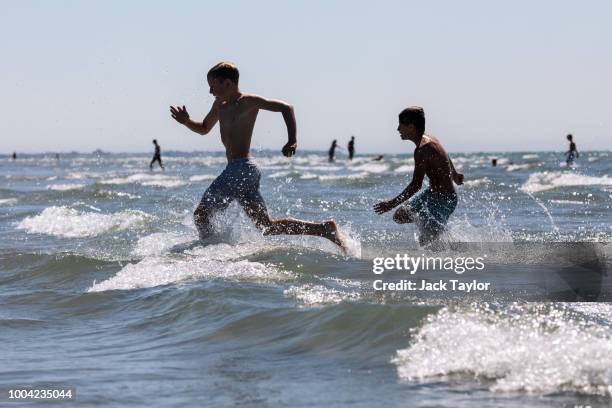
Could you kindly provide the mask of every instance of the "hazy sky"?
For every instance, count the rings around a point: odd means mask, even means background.
[[[347,1],[51,1],[3,1],[0,17],[0,153],[75,150],[152,151],[151,138],[158,138],[163,150],[220,150],[218,127],[206,137],[192,133],[169,118],[169,104],[186,104],[193,119],[202,119],[213,102],[204,80],[209,67],[221,60],[234,61],[241,70],[240,87],[245,91],[286,100],[294,105],[298,122],[298,146],[305,149],[326,149],[335,137],[343,147],[354,133],[358,152],[412,152],[411,142],[401,142],[396,131],[398,111],[409,105],[421,105],[425,109],[428,129],[452,151],[529,150],[565,150],[565,134],[572,132],[580,150],[612,149],[612,2],[606,1]],[[261,113],[255,128],[253,147],[280,149],[287,138],[281,114]]]

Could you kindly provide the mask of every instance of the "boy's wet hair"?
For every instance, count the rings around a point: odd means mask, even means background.
[[[413,106],[405,109],[399,114],[399,120],[402,124],[406,125],[413,124],[421,132],[425,132],[425,117],[423,108],[417,106]]]
[[[207,78],[218,79],[228,79],[238,85],[239,77],[239,72],[238,68],[234,64],[230,62],[222,61],[215,65],[208,71]]]
[[[572,134],[568,134],[567,136],[567,140],[571,141],[573,137]]]

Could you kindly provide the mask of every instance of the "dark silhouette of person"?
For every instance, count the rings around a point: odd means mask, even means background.
[[[378,155],[377,157],[373,158],[373,161],[379,161],[383,160],[384,156],[382,155]]]
[[[16,152],[13,152],[12,157],[13,160],[16,160],[17,159],[17,155]]]
[[[492,167],[496,167],[497,165],[497,158],[493,158],[491,162],[492,166]]]
[[[352,135],[351,139],[348,144],[348,148],[349,160],[352,160],[354,156],[355,148],[354,149],[355,141],[355,137],[353,136]]]
[[[158,162],[162,170],[164,170],[164,167],[162,163],[161,156],[161,152],[159,144],[158,144],[156,138],[155,140],[154,138],[153,143],[155,146],[155,151],[154,156],[150,164],[150,170],[154,169],[153,168],[153,163]]]
[[[329,157],[329,162],[333,162],[335,157],[335,150],[338,146],[337,145],[337,141],[338,140],[334,139],[328,153]]]
[[[579,156],[576,145],[573,141],[573,137],[572,134],[568,134],[566,137],[569,142],[570,142],[569,149],[566,153],[566,164],[569,168],[574,162],[575,158],[578,158]]]

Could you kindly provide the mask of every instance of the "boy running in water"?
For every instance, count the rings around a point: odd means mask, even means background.
[[[407,205],[400,207],[394,214],[393,220],[399,224],[417,222],[420,231],[419,242],[421,246],[426,245],[437,239],[444,230],[449,217],[455,209],[457,204],[457,195],[454,188],[453,182],[459,185],[463,183],[463,175],[455,170],[453,163],[438,139],[425,133],[425,118],[423,109],[419,107],[410,107],[400,112],[398,130],[402,140],[409,140],[415,143],[416,147],[414,154],[415,167],[411,183],[396,197],[388,201],[381,201],[374,206],[375,213],[382,214],[394,208],[408,200]],[[429,179],[429,187],[421,191],[423,180],[426,174]]]
[[[344,249],[339,230],[333,220],[322,222],[310,222],[289,218],[274,219],[269,216],[265,203],[259,191],[261,173],[251,158],[250,149],[252,135],[258,112],[264,110],[282,113],[288,132],[288,141],[281,150],[286,157],[294,155],[297,147],[296,134],[296,124],[293,107],[285,102],[242,92],[238,87],[239,71],[234,64],[227,62],[220,62],[210,69],[207,75],[210,92],[216,98],[211,109],[203,121],[194,121],[190,117],[185,106],[170,107],[171,115],[174,119],[196,133],[205,135],[219,122],[222,142],[225,146],[228,165],[207,189],[194,213],[194,219],[201,240],[213,234],[211,220],[216,212],[226,209],[233,200],[237,201],[259,229],[263,230],[264,235],[312,235],[326,238]]]

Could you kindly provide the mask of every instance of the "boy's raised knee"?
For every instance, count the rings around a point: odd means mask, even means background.
[[[396,223],[401,224],[410,223],[414,222],[414,217],[411,211],[403,207],[402,207],[395,211],[395,212],[393,216],[393,219]]]

